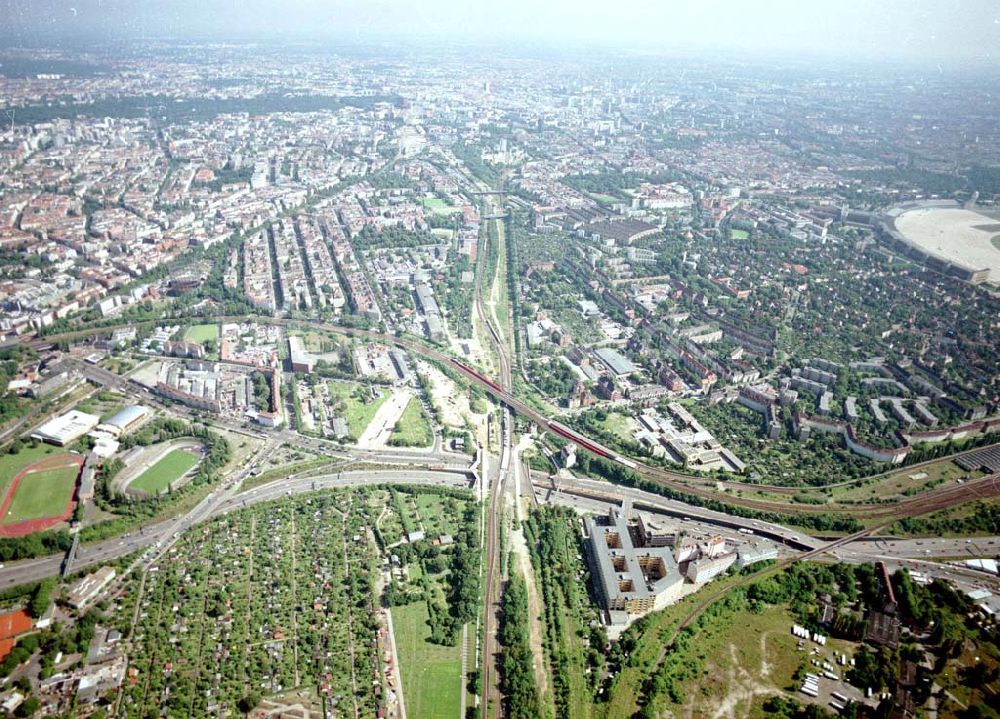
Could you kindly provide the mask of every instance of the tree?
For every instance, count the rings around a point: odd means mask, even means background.
[[[240,699],[237,703],[237,707],[242,713],[247,714],[255,708],[261,702],[261,696],[259,692],[253,691]]]
[[[34,696],[30,696],[19,706],[15,713],[16,716],[21,717],[31,717],[38,711],[41,705],[40,700]]]
[[[56,585],[56,580],[53,576],[44,580],[38,584],[33,594],[28,607],[29,612],[33,617],[38,618],[42,615],[49,606],[51,602],[51,594]]]

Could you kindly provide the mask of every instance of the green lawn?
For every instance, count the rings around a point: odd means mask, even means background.
[[[461,646],[448,647],[431,644],[427,639],[429,635],[427,604],[422,601],[392,608],[392,616],[396,643],[400,661],[405,703],[408,716],[421,719],[457,719],[460,712],[460,695],[463,690],[461,678]]]
[[[457,211],[457,209],[449,205],[441,199],[435,197],[433,198],[424,198],[422,202],[424,207],[438,214],[449,214]]]
[[[749,238],[749,234],[747,231],[739,229],[730,229],[731,239],[738,240],[744,240]]]
[[[72,496],[79,468],[75,466],[67,467],[35,472],[27,475],[21,480],[7,513],[3,518],[3,523],[7,524],[59,515],[65,510]]]
[[[339,399],[344,405],[343,412],[337,411],[340,416],[344,416],[348,424],[349,435],[355,440],[362,434],[383,402],[388,398],[389,394],[383,390],[378,398],[366,403],[359,398],[361,385],[353,382],[328,382],[331,399],[335,405]]]
[[[455,534],[459,525],[459,519],[445,507],[446,503],[454,502],[458,506],[456,500],[432,494],[416,493],[414,497],[423,524],[429,536],[433,537],[438,534]]]
[[[215,324],[203,324],[191,326],[187,329],[183,337],[187,341],[199,343],[209,340],[217,340],[219,336],[219,326]]]
[[[151,494],[157,494],[166,489],[168,485],[179,478],[198,462],[199,458],[191,452],[179,449],[174,449],[145,471],[127,486],[131,489],[135,489]]]
[[[37,447],[24,446],[17,454],[10,454],[5,451],[0,455],[0,501],[4,497],[12,479],[25,467],[45,457],[51,456],[66,452],[62,449],[51,445],[39,443]]]
[[[636,442],[634,434],[636,424],[627,416],[617,412],[608,412],[605,420],[603,424],[605,430],[627,442]]]
[[[996,235],[991,238],[991,242],[994,248],[1000,250],[1000,234],[999,234],[997,235]]]
[[[433,441],[433,432],[427,419],[423,412],[420,401],[415,397],[410,399],[400,418],[397,422],[389,439],[389,444],[394,446],[421,447],[429,446]]]

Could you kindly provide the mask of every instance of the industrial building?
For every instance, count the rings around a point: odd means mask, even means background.
[[[667,546],[641,546],[643,532],[637,524],[629,522],[613,509],[606,517],[588,517],[584,520],[587,535],[586,550],[600,604],[610,613],[620,612],[639,614],[664,607],[679,598],[684,580],[677,568],[672,549]]]
[[[103,424],[109,427],[116,429],[118,435],[125,434],[138,426],[149,415],[149,409],[141,405],[131,405],[122,409],[116,413]]]
[[[297,372],[308,374],[312,372],[315,365],[315,358],[305,350],[301,337],[293,335],[288,337],[289,355],[291,370]]]
[[[614,376],[622,376],[630,374],[636,370],[635,365],[615,349],[607,347],[595,349],[594,354],[608,369]]]
[[[690,582],[697,584],[709,581],[728,569],[737,559],[737,555],[734,552],[714,557],[703,557],[694,560],[689,563],[687,569],[687,577]]]
[[[47,421],[32,433],[31,437],[37,440],[60,446],[65,446],[74,442],[95,428],[100,423],[100,417],[75,410],[72,410],[60,416]]]
[[[778,556],[776,545],[760,542],[741,546],[737,551],[737,567],[741,569],[759,562],[770,560],[776,560]]]
[[[115,570],[111,567],[105,566],[79,580],[71,586],[66,595],[66,602],[74,608],[79,609],[88,605],[99,596],[101,592],[116,576]]]

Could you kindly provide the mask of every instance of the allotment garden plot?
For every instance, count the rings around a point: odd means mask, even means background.
[[[480,581],[479,509],[467,493],[445,490],[416,489],[408,486],[392,488],[377,521],[379,535],[390,553],[389,581],[384,598],[391,609],[408,716],[448,719],[459,715],[464,687],[462,667],[463,641],[469,670],[473,669],[470,658],[475,656],[475,619],[481,606]]]
[[[209,716],[219,711],[236,716],[236,703],[247,696],[288,696],[330,716],[374,716],[382,701],[381,665],[376,637],[379,619],[375,586],[378,550],[371,528],[378,510],[371,505],[369,492],[344,492],[308,496],[240,511],[187,533],[147,575],[133,636],[129,678],[122,703],[124,717],[140,717],[165,710],[170,716]]]

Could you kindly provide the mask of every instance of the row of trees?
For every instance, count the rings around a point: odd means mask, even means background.
[[[604,650],[607,643],[606,635],[576,573],[579,563],[577,556],[583,549],[577,528],[578,520],[574,512],[566,508],[547,505],[532,513],[524,525],[525,535],[531,554],[534,571],[539,580],[544,608],[544,643],[551,672],[557,717],[570,717],[572,709],[573,675],[581,675],[586,667],[588,701],[593,701],[605,662]],[[576,645],[582,639],[583,646]]]
[[[577,456],[577,466],[582,473],[600,476],[613,483],[632,487],[697,506],[741,517],[776,523],[804,526],[820,532],[841,532],[852,533],[860,530],[863,526],[855,518],[824,513],[817,514],[787,515],[782,513],[761,511],[738,506],[714,499],[709,500],[674,490],[669,487],[644,479],[634,472],[622,465],[587,453],[582,453]]]
[[[32,533],[23,537],[9,538],[0,538],[0,561],[5,562],[35,557],[60,552],[66,552],[72,544],[72,539],[67,531],[63,530]]]
[[[502,614],[498,638],[502,647],[500,663],[500,687],[506,703],[506,715],[512,719],[536,719],[541,716],[541,707],[534,675],[530,642],[527,591],[524,581],[517,572],[512,572],[504,592],[501,607]]]

